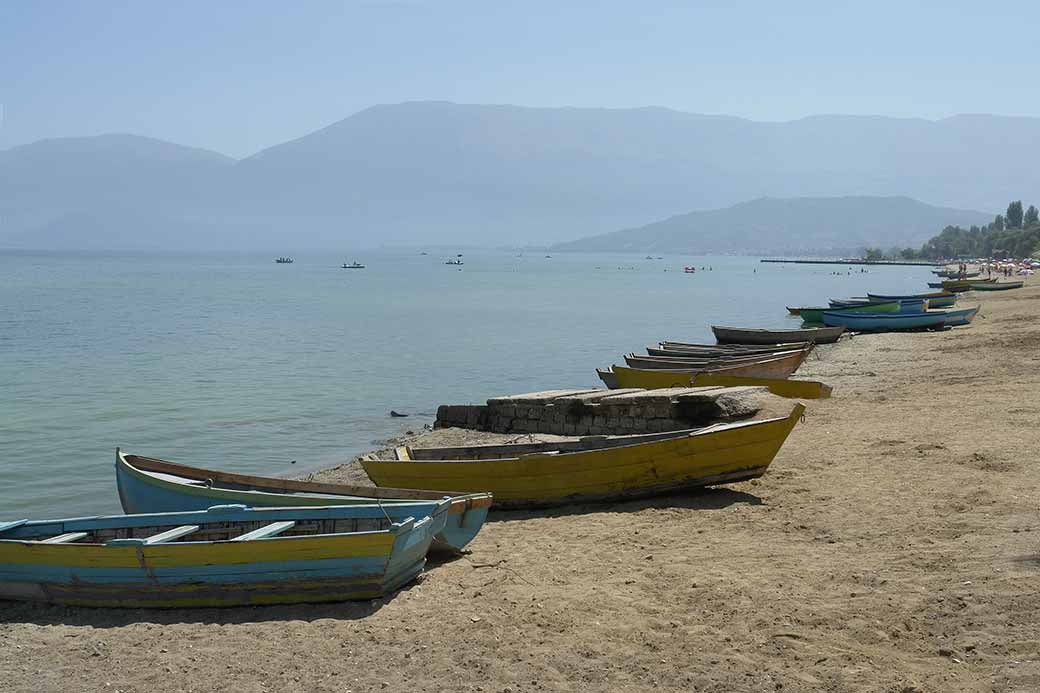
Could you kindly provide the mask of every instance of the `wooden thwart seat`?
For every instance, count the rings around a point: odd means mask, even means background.
[[[173,541],[201,529],[199,525],[184,525],[144,538],[113,539],[105,543],[110,546],[135,546],[159,544]]]
[[[295,526],[296,521],[282,521],[269,524],[246,533],[232,539],[231,541],[246,541],[274,536],[283,532]]]
[[[199,525],[185,525],[145,538],[144,543],[149,545],[168,542],[178,539],[199,529]]]
[[[56,544],[71,543],[87,537],[90,534],[87,532],[70,532],[45,539],[40,543],[49,544]]]

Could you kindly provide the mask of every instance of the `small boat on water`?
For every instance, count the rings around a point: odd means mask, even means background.
[[[280,264],[291,264],[295,261],[290,257],[279,257],[275,259],[275,263]]]
[[[46,602],[65,605],[136,608],[217,607],[283,603],[318,602],[379,598],[414,579],[424,568],[429,546],[447,519],[449,500],[430,503],[428,516],[390,520],[381,505],[253,509],[238,505],[212,507],[204,511],[91,517],[43,521],[18,520],[0,524],[0,599]]]
[[[444,264],[447,265],[460,266],[464,264],[463,260],[460,258],[451,259],[447,260]]]
[[[834,343],[839,339],[844,330],[840,327],[809,328],[793,330],[772,330],[718,326],[711,326],[717,340],[721,344],[733,343],[740,344],[772,344],[788,342],[811,342],[817,344]]]
[[[832,393],[832,387],[823,383],[815,381],[723,375],[715,373],[700,373],[693,376],[692,383],[693,387],[714,386],[730,387],[751,386],[764,386],[772,393],[781,397],[801,399],[814,399],[829,398]]]
[[[835,310],[843,312],[879,312],[883,313],[896,312],[900,312],[901,306],[900,301],[890,301],[890,302],[862,304],[827,308],[823,307],[805,308],[798,309],[803,322],[813,324],[822,324],[822,312],[829,310]]]
[[[345,263],[342,264],[342,268],[347,269],[364,269],[366,265],[354,261],[349,264]]]
[[[241,504],[252,507],[318,506],[381,504],[389,518],[401,518],[420,515],[430,503],[450,497],[447,518],[435,537],[434,548],[459,551],[477,535],[485,520],[493,498],[488,493],[464,494],[459,492],[384,488],[253,476],[193,467],[158,459],[126,454],[117,449],[115,462],[117,489],[124,512],[129,514],[146,512],[175,512],[201,510],[220,504]]]
[[[842,326],[851,331],[860,332],[882,332],[942,328],[947,318],[947,311],[932,311],[913,313],[849,313],[828,311],[823,313],[824,324],[831,326]]]
[[[866,294],[868,298],[875,301],[881,301],[921,299],[928,300],[928,308],[943,308],[955,305],[957,298],[957,294],[945,291],[906,295],[881,295],[870,293]]]
[[[765,420],[713,425],[705,428],[646,435],[607,437],[598,436],[567,442],[445,448],[397,448],[389,460],[370,456],[360,459],[365,471],[377,484],[408,488],[423,488],[445,484],[464,490],[487,490],[494,494],[495,508],[535,507],[624,500],[762,477],[803,413],[804,405],[796,404],[789,416]]]
[[[976,291],[1000,291],[1020,288],[1024,285],[1024,281],[1013,281],[1009,282],[989,282],[973,283],[969,285],[971,290]]]

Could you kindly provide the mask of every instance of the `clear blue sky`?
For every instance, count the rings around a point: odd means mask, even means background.
[[[848,113],[939,118],[966,111],[1040,116],[1040,3],[917,0],[708,2],[460,2],[425,0],[350,2],[252,0],[248,2],[4,0],[0,7],[0,148],[56,136],[133,132],[240,156],[305,134],[374,104],[424,99],[545,106],[664,106],[686,111],[732,114],[758,120],[787,120],[818,113]]]

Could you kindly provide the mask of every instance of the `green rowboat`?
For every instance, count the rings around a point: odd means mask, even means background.
[[[822,324],[823,320],[822,315],[824,311],[833,312],[862,313],[898,313],[900,310],[900,301],[890,301],[892,302],[874,303],[870,303],[839,308],[819,307],[807,308],[799,308],[799,314],[805,323],[818,324]]]

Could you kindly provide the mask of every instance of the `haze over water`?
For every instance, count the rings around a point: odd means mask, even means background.
[[[711,342],[710,324],[797,328],[801,322],[786,315],[785,305],[819,305],[829,298],[866,293],[926,291],[928,268],[872,267],[864,274],[855,267],[760,264],[756,258],[596,255],[466,251],[462,270],[443,264],[449,252],[367,252],[364,271],[340,269],[345,258],[329,255],[297,256],[292,265],[276,265],[271,256],[163,256],[5,253],[0,262],[0,519],[59,517],[119,511],[112,464],[115,448],[200,466],[267,475],[296,474],[348,459],[387,438],[432,422],[438,404],[480,402],[492,396],[553,388],[600,386],[594,371],[661,339]],[[389,418],[390,409],[412,415],[405,419]],[[687,264],[699,267],[694,276],[681,272]]]

